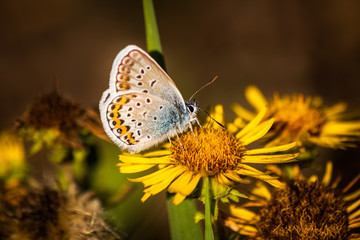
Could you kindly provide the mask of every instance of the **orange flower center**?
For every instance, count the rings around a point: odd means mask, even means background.
[[[213,175],[235,169],[241,162],[241,159],[246,149],[244,147],[231,133],[224,129],[202,128],[195,128],[194,132],[189,131],[181,136],[179,141],[172,142],[171,149],[173,158],[177,163],[188,167],[192,171],[198,173],[202,173],[206,175]]]
[[[304,95],[297,95],[280,98],[277,94],[274,98],[269,107],[269,113],[267,117],[269,118],[273,117],[275,120],[272,130],[276,132],[280,136],[288,141],[292,141],[296,140],[305,134],[312,136],[319,136],[321,132],[322,126],[324,125],[325,121],[323,114],[317,109],[311,106],[311,99],[309,98],[304,99]]]

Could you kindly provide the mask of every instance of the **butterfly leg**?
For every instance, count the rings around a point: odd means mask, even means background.
[[[196,116],[194,119],[191,120],[194,121],[195,119],[196,123],[200,126],[201,129],[202,127],[202,126],[197,118]]]
[[[190,129],[193,134],[193,135],[198,142],[200,142],[198,138],[196,136],[193,130],[193,128],[191,124],[191,122],[189,125]]]
[[[176,133],[176,134],[179,144],[181,147],[183,151],[184,153],[185,151],[185,150],[183,146],[179,137],[178,133]]]
[[[170,145],[171,147],[172,145],[171,138],[169,136],[168,138]]]

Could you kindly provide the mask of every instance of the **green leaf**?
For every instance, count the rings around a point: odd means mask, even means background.
[[[176,207],[172,202],[173,198],[169,196],[167,200],[167,205],[171,237],[174,240],[185,240],[189,239],[190,240],[203,239],[201,229],[200,223],[195,223],[194,217],[196,213],[196,208],[195,203],[193,199],[186,199]]]

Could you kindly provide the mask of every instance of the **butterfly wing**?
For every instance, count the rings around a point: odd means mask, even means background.
[[[174,83],[170,78],[154,60],[143,50],[133,45],[130,45],[120,51],[114,61],[110,75],[109,88],[104,92],[99,104],[101,117],[105,131],[112,140],[120,147],[130,152],[138,152],[150,147],[162,141],[168,137],[174,136],[176,132],[185,130],[190,116],[186,109],[185,103],[179,91]]]
[[[185,103],[181,94],[175,84],[163,69],[144,51],[138,47],[133,45],[129,45],[121,51],[119,53],[115,59],[112,68],[110,76],[109,88],[117,92],[129,93],[130,92],[138,92],[153,95],[173,104],[178,105],[185,112]]]
[[[111,99],[107,99],[106,104],[106,114],[101,114],[101,117],[104,124],[104,128],[111,139],[121,148],[133,153],[143,150],[157,144],[167,138],[175,135],[177,127],[183,118],[176,107],[157,97],[142,93],[129,93],[125,94],[121,94]]]

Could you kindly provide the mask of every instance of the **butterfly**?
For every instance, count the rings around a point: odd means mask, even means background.
[[[112,141],[123,150],[133,153],[137,153],[152,147],[170,138],[191,128],[193,123],[197,121],[196,115],[198,107],[196,102],[185,102],[181,94],[175,84],[167,74],[145,51],[134,45],[129,45],[119,52],[113,63],[110,75],[109,88],[103,94],[100,101],[99,106],[102,123],[105,131]]]

